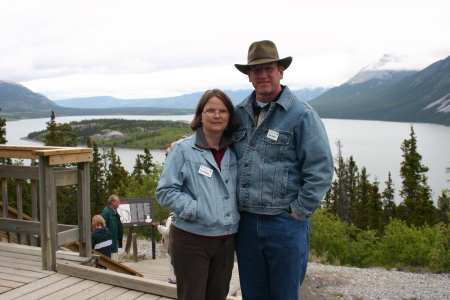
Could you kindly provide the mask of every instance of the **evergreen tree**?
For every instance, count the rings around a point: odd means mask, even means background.
[[[77,188],[75,184],[70,186],[61,186],[57,187],[57,207],[58,223],[65,224],[78,224],[77,195]],[[47,126],[47,133],[44,138],[44,144],[47,146],[76,147],[77,145],[77,136],[70,125],[66,123],[56,123],[54,111],[52,111],[50,121],[46,122]],[[71,165],[61,165],[64,167],[71,167]]]
[[[99,152],[98,147],[96,143],[91,141],[89,136],[86,141],[89,148],[93,148],[93,158],[90,164],[90,171],[91,211],[92,216],[101,213],[102,209],[106,206],[108,195],[106,192],[105,183],[105,179],[104,175],[105,173],[103,161],[102,156]]]
[[[106,153],[103,157],[105,166],[105,172],[106,190],[109,195],[113,194],[115,189],[116,189],[122,184],[126,185],[128,181],[128,173],[124,167],[123,167],[119,157],[115,153],[114,147],[111,147],[111,150]]]
[[[368,179],[370,175],[367,172],[365,167],[362,167],[361,173],[359,177],[359,181],[356,189],[357,193],[357,197],[356,199],[349,208],[353,224],[359,228],[364,230],[368,228],[369,225],[368,214],[369,213],[368,208],[371,192],[372,187]]]
[[[6,136],[6,119],[4,118],[0,118],[0,144],[5,144],[7,143]],[[0,107],[0,111],[2,110]]]
[[[144,174],[148,175],[152,172],[153,164],[152,162],[153,158],[148,148],[144,148],[144,155],[142,155],[138,154],[136,160],[136,164],[135,164],[133,172],[131,176],[142,182],[142,175]]]
[[[376,231],[381,234],[381,232],[384,226],[383,217],[383,204],[381,199],[381,195],[379,192],[379,183],[376,179],[371,185],[371,191],[369,200],[367,208],[368,226],[371,229]]]
[[[354,162],[353,156],[350,156],[346,163],[346,182],[345,180],[347,196],[349,200],[349,208],[356,202],[358,198],[357,191],[360,175],[358,171],[358,168],[355,161]],[[350,218],[350,223],[352,220],[350,216]],[[350,215],[351,217],[351,213],[349,211]]]
[[[56,117],[53,110],[51,113],[51,120],[45,123],[48,125],[46,129],[48,133],[45,135],[44,142],[45,146],[52,146],[73,147],[77,147],[77,134],[73,130],[70,124],[66,123],[58,123],[58,125],[55,121]]]
[[[5,144],[7,143],[6,136],[6,119],[4,118],[0,118],[0,144]],[[3,158],[0,158],[0,164],[7,164],[7,159]],[[0,110],[1,112],[1,107]]]
[[[388,174],[388,180],[385,182],[386,186],[385,190],[382,193],[383,208],[384,216],[384,224],[388,224],[390,219],[396,217],[396,206],[394,198],[395,198],[395,193],[394,184],[392,180],[391,173],[390,171]]]
[[[442,194],[438,197],[438,203],[437,218],[437,222],[444,222],[445,224],[449,224],[450,212],[450,189],[444,189],[446,190],[442,190]]]
[[[411,128],[410,139],[405,140],[402,144],[401,149],[403,152],[404,161],[401,163],[400,174],[402,178],[402,189],[400,190],[400,194],[403,200],[398,209],[399,216],[409,225],[421,226],[427,223],[430,225],[434,224],[435,209],[431,197],[431,190],[427,183],[427,178],[426,173],[429,169],[421,163],[422,157],[417,151],[417,139],[412,125]]]
[[[450,166],[445,168],[445,172],[446,174],[450,174]],[[450,182],[450,179],[446,180],[449,182]]]
[[[346,165],[344,159],[342,155],[342,145],[340,140],[336,141],[337,151],[338,149],[335,159],[336,164],[334,170],[337,178],[333,181],[332,188],[332,212],[339,216],[343,221],[350,222],[350,216],[348,210],[350,204],[347,195],[347,191],[346,176],[347,174],[346,169]]]

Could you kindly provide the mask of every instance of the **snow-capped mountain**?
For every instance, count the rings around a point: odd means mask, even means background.
[[[373,79],[378,80],[380,84],[394,80],[396,81],[405,77],[409,76],[418,71],[419,70],[409,70],[407,62],[408,58],[407,56],[403,55],[402,56],[389,54],[384,54],[381,59],[368,65],[361,69],[361,71],[347,81],[345,84],[352,85],[363,83]]]
[[[450,125],[450,56],[432,64],[420,71],[396,70],[389,70],[402,61],[390,56],[383,56],[382,60],[364,68],[355,76],[346,83],[331,89],[309,102],[318,112],[321,117],[330,118],[376,120],[407,122],[424,122]]]

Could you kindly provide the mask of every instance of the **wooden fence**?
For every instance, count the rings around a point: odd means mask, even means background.
[[[90,182],[90,163],[92,159],[92,148],[29,146],[20,146],[0,145],[0,158],[23,159],[35,159],[39,161],[39,166],[0,165],[0,176],[2,188],[2,214],[0,218],[0,231],[6,233],[6,242],[13,242],[13,237],[11,233],[15,233],[17,242],[22,244],[35,245],[40,245],[42,250],[42,269],[56,271],[56,252],[59,246],[75,242],[79,243],[79,255],[85,257],[91,257],[91,251]],[[57,201],[56,186],[77,185],[78,226],[57,224]],[[17,209],[8,206],[8,179],[14,179],[16,183],[16,197]],[[31,199],[23,199],[22,188],[23,180],[29,180],[31,185]],[[23,201],[31,201],[31,216],[23,215]],[[77,164],[77,168],[56,167],[63,164]]]

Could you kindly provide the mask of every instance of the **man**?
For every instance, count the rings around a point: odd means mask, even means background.
[[[111,195],[108,200],[108,204],[102,211],[101,215],[104,219],[106,223],[106,227],[108,228],[111,233],[112,241],[111,254],[111,258],[116,261],[118,261],[118,248],[122,248],[123,229],[122,224],[120,220],[120,216],[117,211],[120,204],[120,200],[118,196],[114,195]]]
[[[318,207],[323,197],[331,185],[333,173],[333,161],[330,146],[324,125],[314,109],[294,96],[288,87],[280,84],[286,70],[292,62],[292,57],[280,59],[275,44],[268,40],[255,42],[249,47],[247,64],[234,64],[237,69],[247,75],[255,90],[236,107],[237,120],[241,122],[239,130],[232,135],[238,158],[238,207],[241,213],[241,219],[235,241],[243,299],[284,299],[299,299],[299,290],[306,273],[309,251],[310,217]]]

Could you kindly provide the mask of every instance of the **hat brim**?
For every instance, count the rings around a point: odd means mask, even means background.
[[[248,68],[252,66],[264,64],[268,63],[277,62],[282,66],[283,66],[285,70],[289,67],[292,62],[292,57],[285,57],[287,58],[280,59],[264,58],[255,60],[245,65],[239,64],[235,64],[235,67],[241,72],[247,75],[248,75]]]

